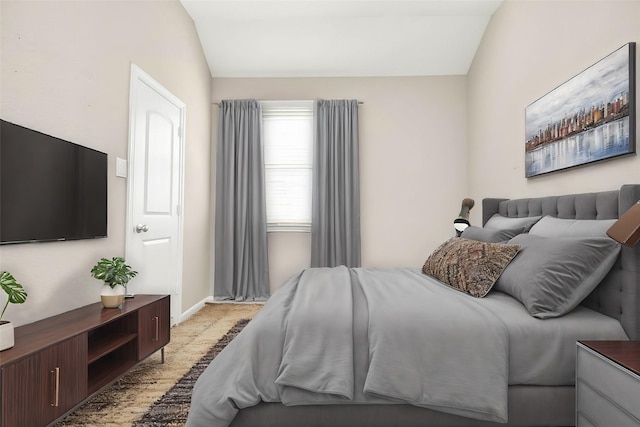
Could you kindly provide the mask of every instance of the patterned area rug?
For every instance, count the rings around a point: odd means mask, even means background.
[[[138,420],[133,423],[133,426],[141,427],[152,426],[183,426],[186,422],[191,400],[191,392],[196,381],[209,364],[246,325],[251,320],[247,319],[242,319],[235,324],[201,359],[193,365],[189,371],[166,393]]]
[[[223,338],[239,320],[253,318],[264,305],[252,303],[237,304],[233,303],[208,303],[196,313],[186,320],[171,328],[171,340],[166,348],[164,365],[160,359],[160,352],[155,353],[127,374],[102,391],[66,417],[57,423],[55,427],[123,427],[135,425],[182,425],[175,421],[165,423],[141,420],[153,405],[161,399],[204,356],[211,350],[215,343],[221,340],[221,346],[231,338]],[[184,410],[186,416],[188,403]]]

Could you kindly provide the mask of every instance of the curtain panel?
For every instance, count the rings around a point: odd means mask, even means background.
[[[331,267],[342,265],[349,267],[359,267],[361,263],[359,167],[358,108],[358,100],[317,100],[315,113],[314,158],[312,192],[311,267]]]
[[[220,103],[216,171],[215,250],[214,299],[219,300],[266,300],[269,296],[269,276],[267,250],[267,228],[264,173],[264,158],[262,140],[261,107],[257,100],[225,100]]]

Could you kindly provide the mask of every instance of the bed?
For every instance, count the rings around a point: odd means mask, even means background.
[[[187,426],[265,427],[270,426],[574,426],[575,414],[575,340],[610,339],[640,339],[640,248],[622,247],[604,236],[605,230],[640,198],[640,185],[623,185],[620,190],[536,198],[483,200],[483,227],[468,228],[460,238],[451,238],[429,256],[422,269],[307,269],[291,279],[275,292],[262,310],[215,359],[195,384]],[[462,276],[476,278],[484,287],[446,283]],[[470,277],[463,260],[481,254],[472,264],[484,266],[480,275],[475,268]]]

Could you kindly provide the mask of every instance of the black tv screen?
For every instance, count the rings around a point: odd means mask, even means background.
[[[65,240],[89,239],[107,236],[107,154],[5,121],[0,119],[0,244]]]

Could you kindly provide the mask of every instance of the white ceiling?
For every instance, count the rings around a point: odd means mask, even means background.
[[[194,21],[212,76],[217,77],[313,77],[464,75],[467,73],[490,17],[503,1],[501,0],[207,0],[179,0]]]

